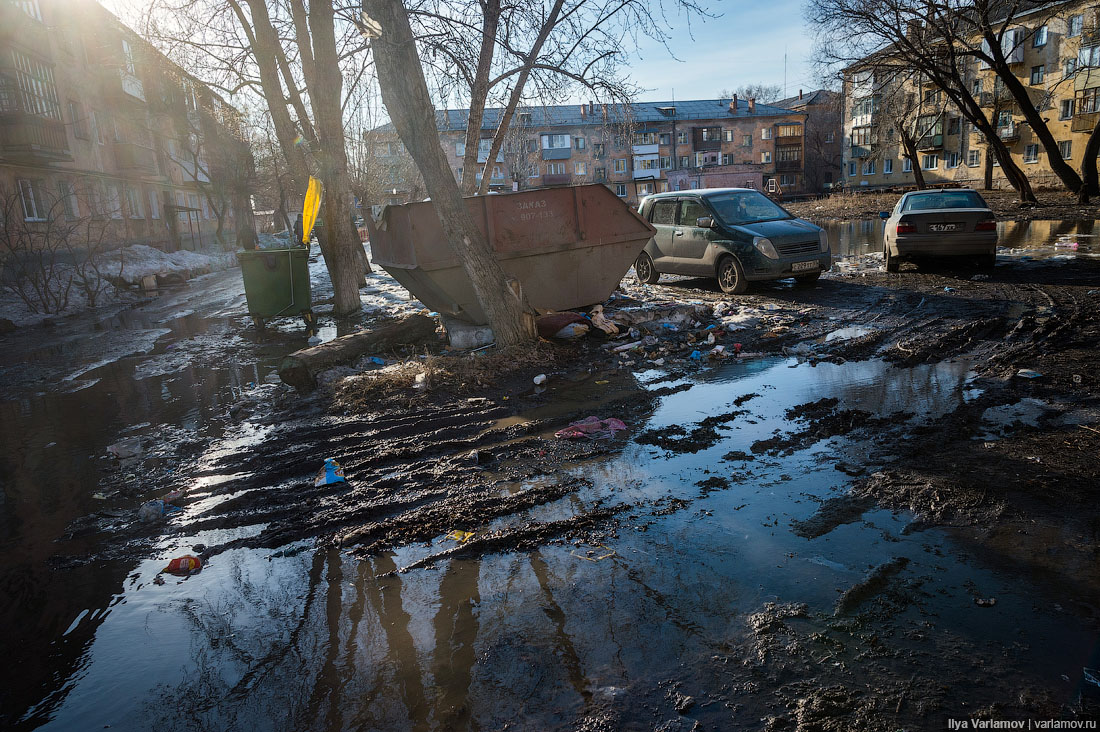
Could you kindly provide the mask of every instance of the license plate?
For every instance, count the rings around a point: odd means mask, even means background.
[[[958,224],[931,224],[928,229],[933,232],[945,232],[954,231],[958,228]]]
[[[816,261],[805,261],[803,262],[796,262],[792,264],[792,271],[796,272],[800,271],[817,270],[820,264]]]

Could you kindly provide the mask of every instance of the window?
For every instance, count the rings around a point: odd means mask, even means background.
[[[700,132],[702,141],[721,141],[722,131],[721,127],[703,127]]]
[[[970,167],[976,167],[980,165],[981,159],[981,150],[969,150],[967,156],[967,165]]]
[[[541,135],[543,150],[554,149],[568,149],[570,146],[570,139],[568,135]]]
[[[574,140],[574,150],[584,150],[586,141],[584,137],[575,137]]]
[[[659,160],[660,170],[667,170],[671,169],[671,156],[661,156]]]
[[[997,115],[997,122],[996,126],[999,128],[1013,128],[1013,120],[1011,110],[1000,110]]]
[[[854,177],[856,174],[856,163],[853,161],[849,162],[848,169],[848,173],[849,177]]]
[[[774,129],[770,128],[763,128],[761,131],[761,139],[767,140],[773,138]]]
[[[465,142],[455,142],[455,155],[460,158],[464,158],[465,154]]]
[[[972,81],[971,88],[972,95],[975,97],[979,97],[982,92],[982,85],[983,87],[982,79],[979,78]]]
[[[1074,107],[1074,114],[1086,114],[1100,111],[1100,88],[1086,89],[1080,92]]]
[[[870,175],[874,175],[876,171],[876,164],[874,159],[869,159],[864,162],[862,172],[864,176]]]
[[[741,137],[741,147],[752,147],[753,140],[753,136],[750,134],[743,134]]]
[[[688,140],[687,132],[683,131],[677,131],[677,144],[687,144]]]
[[[777,160],[781,162],[796,162],[801,160],[801,146],[791,145],[779,145],[776,149]]]
[[[617,197],[624,198],[627,196],[627,188],[626,184],[615,184],[615,193]]]
[[[676,221],[677,202],[674,200],[658,200],[655,203],[651,212],[651,223],[665,225],[675,225]]]
[[[921,166],[923,170],[933,170],[937,168],[939,163],[938,156],[933,154],[934,155],[926,155],[922,156],[922,164]]]
[[[1038,163],[1038,144],[1029,144],[1025,146],[1025,150],[1023,160],[1026,163]]]
[[[833,143],[835,139],[834,132],[830,131],[825,135],[824,141],[826,143]]]
[[[801,125],[779,125],[777,129],[777,137],[796,137],[801,135]]]
[[[527,139],[526,142],[526,148],[527,152],[536,152],[538,149],[538,140],[534,139]]]
[[[141,197],[136,189],[130,185],[126,185],[124,188],[126,200],[130,218],[135,219],[139,219],[144,218],[144,214]],[[204,197],[204,213],[206,201]]]
[[[87,125],[82,106],[73,100],[68,100],[69,113],[74,136],[81,139],[88,139],[88,132]]]
[[[1076,73],[1077,67],[1077,58],[1068,58],[1064,60],[1063,76],[1068,77],[1072,76]]]
[[[654,157],[653,158],[639,159],[635,159],[635,170],[658,170],[660,162],[658,158]]]
[[[1068,140],[1058,142],[1060,156],[1065,160],[1071,159],[1072,153],[1072,141]]]
[[[613,141],[614,149],[618,150],[622,150],[625,148],[625,144],[624,137],[620,135],[616,135]]]
[[[211,207],[210,209],[208,199],[204,196],[201,202],[201,206],[203,218],[208,220],[212,218]],[[131,216],[133,219],[134,215],[131,210]]]
[[[1031,73],[1030,82],[1033,86],[1041,84],[1044,82],[1045,74],[1045,65],[1032,66]]]
[[[886,175],[892,174],[893,168],[893,159],[888,158],[884,159],[883,174]]]
[[[857,127],[852,129],[851,138],[851,144],[854,146],[866,146],[872,144],[873,140],[873,131],[871,127]]]
[[[587,163],[584,161],[575,161],[575,175],[582,176],[587,176]],[[582,137],[577,139],[583,139]]]
[[[605,181],[607,177],[607,173],[606,168],[602,167],[597,167],[595,170],[595,180],[600,181]]]
[[[540,177],[540,173],[539,166],[535,165],[529,173],[528,178],[536,178]]]
[[[593,143],[593,156],[597,159],[602,159],[604,156],[604,143]]]
[[[1032,47],[1038,48],[1046,45],[1047,41],[1047,26],[1043,25],[1036,30],[1033,36],[1032,43]]]
[[[946,134],[953,135],[958,135],[960,132],[960,117],[951,117],[948,121],[947,130]]]
[[[40,180],[20,179],[17,182],[20,191],[25,221],[48,221],[48,207],[43,194]]]
[[[939,89],[930,89],[924,91],[924,103],[933,106],[938,105],[940,101],[941,93]]]
[[[1071,118],[1074,113],[1074,99],[1065,99],[1061,101],[1059,117],[1060,120],[1066,120]]]
[[[66,219],[70,220],[77,219],[79,212],[76,196],[75,189],[71,181],[65,180],[58,180],[58,186],[59,198]]]
[[[1081,35],[1083,28],[1083,15],[1077,14],[1069,17],[1067,23],[1067,37],[1075,37]]]
[[[565,165],[562,161],[558,163],[547,163],[547,175],[562,175],[566,174]]]
[[[528,125],[532,124],[532,114],[527,112],[521,112],[520,115],[520,125]]]
[[[679,168],[684,169],[691,167],[690,164],[690,156],[679,156],[678,160],[679,164]]]
[[[797,177],[793,175],[787,174],[782,174],[779,181],[781,186],[792,186],[796,185]]]
[[[53,77],[52,68],[12,48],[11,54],[14,64],[14,75],[23,111],[28,114],[46,117],[61,121],[61,113]]]
[[[734,134],[735,134],[733,129],[725,129],[724,132],[724,141],[729,142],[733,142],[734,138]]]
[[[136,75],[136,68],[134,60],[134,56],[132,47],[128,40],[122,38],[122,48],[124,60],[124,67],[127,72],[132,75]]]
[[[626,162],[628,161],[624,158],[614,159],[614,173],[625,173],[627,169]]]
[[[158,191],[154,190],[149,190],[150,218],[153,219],[160,219],[160,199]]]
[[[122,219],[121,202],[118,186],[115,184],[107,184],[107,213],[114,219]]]
[[[951,152],[946,154],[945,159],[945,167],[949,169],[957,168],[959,165],[959,154],[955,152]]]
[[[658,140],[658,134],[655,132],[643,132],[641,133],[635,133],[634,138],[634,145],[648,145],[657,144]]]
[[[721,165],[730,165],[734,164],[733,161],[733,155],[727,154],[723,154],[721,158]]]
[[[639,196],[650,195],[654,193],[654,185],[651,181],[646,183],[639,183],[637,187],[637,192]]]
[[[1083,47],[1078,51],[1077,64],[1077,68],[1093,68],[1100,67],[1100,46],[1092,46],[1088,47]]]
[[[912,160],[906,156],[903,161],[903,172],[912,172]]]
[[[43,19],[38,0],[15,0],[15,4],[23,10],[26,14],[42,23]]]
[[[671,137],[670,133],[661,133],[659,136],[659,144],[662,145],[666,145],[666,146],[671,144]]]

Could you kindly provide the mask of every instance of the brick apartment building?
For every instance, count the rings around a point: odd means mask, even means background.
[[[94,0],[5,0],[0,3],[0,195],[19,198],[17,209],[28,227],[43,226],[52,218],[101,220],[109,226],[109,237],[120,243],[144,243],[170,250],[213,245],[220,218],[226,243],[233,242],[238,224],[252,222],[247,189],[253,168],[250,150],[242,135],[239,112],[154,49]]]
[[[805,187],[808,191],[821,192],[832,188],[836,181],[840,180],[843,160],[843,144],[842,123],[843,98],[840,93],[826,90],[816,90],[805,93],[800,89],[798,95],[771,103],[772,105],[798,112],[804,112],[807,116],[804,138],[804,165]]]
[[[919,165],[928,184],[946,183],[982,187],[988,170],[994,187],[1010,186],[983,136],[966,121],[935,86],[908,79],[900,83],[881,71],[863,68],[857,63],[844,72],[844,178],[846,187],[882,187],[914,184],[912,162],[902,154],[898,131],[899,117],[895,101],[900,98],[918,136]],[[1092,2],[1070,2],[1062,4],[1040,4],[1033,11],[1016,13],[1014,26],[1005,34],[1004,51],[1017,79],[1027,88],[1069,164],[1079,169],[1087,140],[1100,114],[1100,12]],[[1062,186],[1050,168],[1040,142],[993,71],[975,60],[965,72],[965,81],[1010,150],[1012,157],[1034,185]]]
[[[642,102],[626,105],[579,104],[536,107],[518,111],[495,162],[487,166],[490,141],[499,123],[500,109],[485,110],[476,176],[491,175],[490,190],[516,190],[602,182],[632,206],[648,194],[670,190],[725,186],[743,186],[785,194],[804,193],[804,129],[808,114],[736,98],[670,102]],[[462,178],[468,110],[437,111],[440,140],[457,180]],[[399,142],[375,144],[380,164],[397,170],[395,161],[406,154]],[[374,130],[379,141],[394,136],[390,126]]]

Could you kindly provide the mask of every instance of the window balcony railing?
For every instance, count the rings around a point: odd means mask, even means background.
[[[16,113],[18,114],[0,114],[0,149],[13,157],[36,162],[60,162],[73,160],[69,148],[65,125],[60,121],[47,118]]]

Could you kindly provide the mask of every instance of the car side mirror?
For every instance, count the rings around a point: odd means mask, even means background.
[[[887,211],[881,211],[879,214],[880,218],[884,220],[889,219],[891,214]]]
[[[714,224],[713,218],[709,216],[701,217],[696,219],[696,226],[700,228],[712,228]]]

